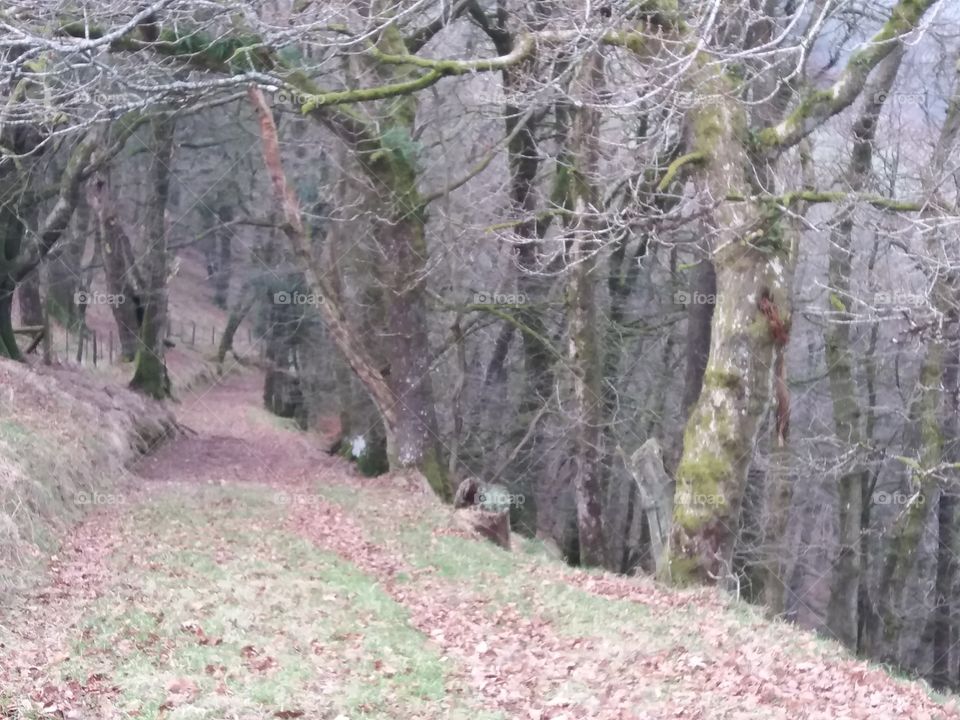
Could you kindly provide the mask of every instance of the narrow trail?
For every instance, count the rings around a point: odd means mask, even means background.
[[[180,421],[192,430],[142,460],[118,490],[119,502],[98,509],[72,533],[50,566],[48,583],[0,615],[0,718],[127,718],[329,718],[601,720],[722,719],[960,718],[954,704],[936,702],[920,684],[898,680],[801,631],[771,622],[708,591],[676,593],[646,581],[575,571],[538,554],[532,542],[509,554],[464,536],[446,509],[401,477],[359,478],[345,461],[325,455],[317,438],[297,432],[260,409],[260,377],[244,373],[187,399],[177,408]]]

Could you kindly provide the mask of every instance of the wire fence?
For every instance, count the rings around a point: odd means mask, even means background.
[[[112,330],[105,335],[89,328],[81,327],[76,333],[66,332],[63,341],[63,357],[78,364],[96,367],[103,364],[112,365],[122,362],[122,349],[116,332]],[[217,347],[222,338],[222,332],[214,325],[204,325],[195,321],[182,321],[172,320],[167,327],[166,339],[177,341],[188,347]],[[253,347],[254,340],[251,328],[247,327],[245,331],[248,346]],[[234,341],[240,336],[239,330]]]

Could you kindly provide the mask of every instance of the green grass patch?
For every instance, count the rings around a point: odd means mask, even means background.
[[[70,659],[59,667],[62,681],[103,673],[122,690],[117,703],[122,712],[147,720],[173,718],[267,717],[284,710],[304,711],[306,717],[386,718],[424,716],[443,703],[445,717],[484,718],[451,694],[446,663],[409,622],[408,613],[370,577],[344,561],[282,530],[282,514],[266,490],[219,488],[183,493],[180,489],[134,510],[123,526],[134,552],[113,558],[113,580],[100,599],[90,606],[74,642]]]
[[[680,637],[684,649],[692,650],[701,647],[698,638],[685,630],[696,620],[694,608],[677,610],[668,614],[656,613],[636,602],[600,597],[563,582],[544,582],[542,577],[528,572],[535,567],[549,563],[563,564],[539,552],[507,552],[488,543],[451,535],[433,536],[432,529],[449,524],[449,513],[444,507],[424,507],[417,523],[405,523],[399,526],[384,514],[396,505],[388,498],[391,491],[324,486],[317,490],[327,501],[334,502],[358,519],[372,541],[395,548],[416,568],[433,568],[441,578],[490,600],[488,611],[494,613],[497,607],[509,604],[528,617],[535,614],[549,621],[559,634],[574,637],[594,637],[609,641],[628,642],[631,636],[643,641],[645,652],[654,653],[666,648],[675,648]]]

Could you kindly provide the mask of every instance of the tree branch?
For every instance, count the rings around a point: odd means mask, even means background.
[[[815,92],[808,97],[786,118],[778,124],[760,131],[757,136],[758,145],[770,152],[778,152],[793,146],[831,118],[852,104],[864,89],[869,75],[876,66],[902,43],[903,38],[917,27],[924,14],[940,0],[900,0],[892,10],[890,18],[879,32],[852,54],[839,78],[830,88]]]

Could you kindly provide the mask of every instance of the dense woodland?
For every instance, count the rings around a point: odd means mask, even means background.
[[[960,43],[957,7],[943,0],[187,0],[15,0],[0,7],[0,355],[27,362],[67,362],[47,339],[60,327],[82,336],[89,303],[108,303],[131,386],[155,398],[181,397],[163,357],[171,342],[167,287],[185,252],[204,257],[209,295],[230,317],[216,333],[220,366],[262,363],[266,407],[310,430],[336,415],[341,437],[329,450],[353,458],[364,473],[419,472],[438,496],[508,515],[513,531],[554,543],[568,562],[683,584],[716,584],[781,616],[840,640],[858,653],[921,674],[945,689],[960,685],[957,551],[960,404],[960,246],[957,241],[960,122]],[[261,356],[233,351],[238,328],[248,328]]]

